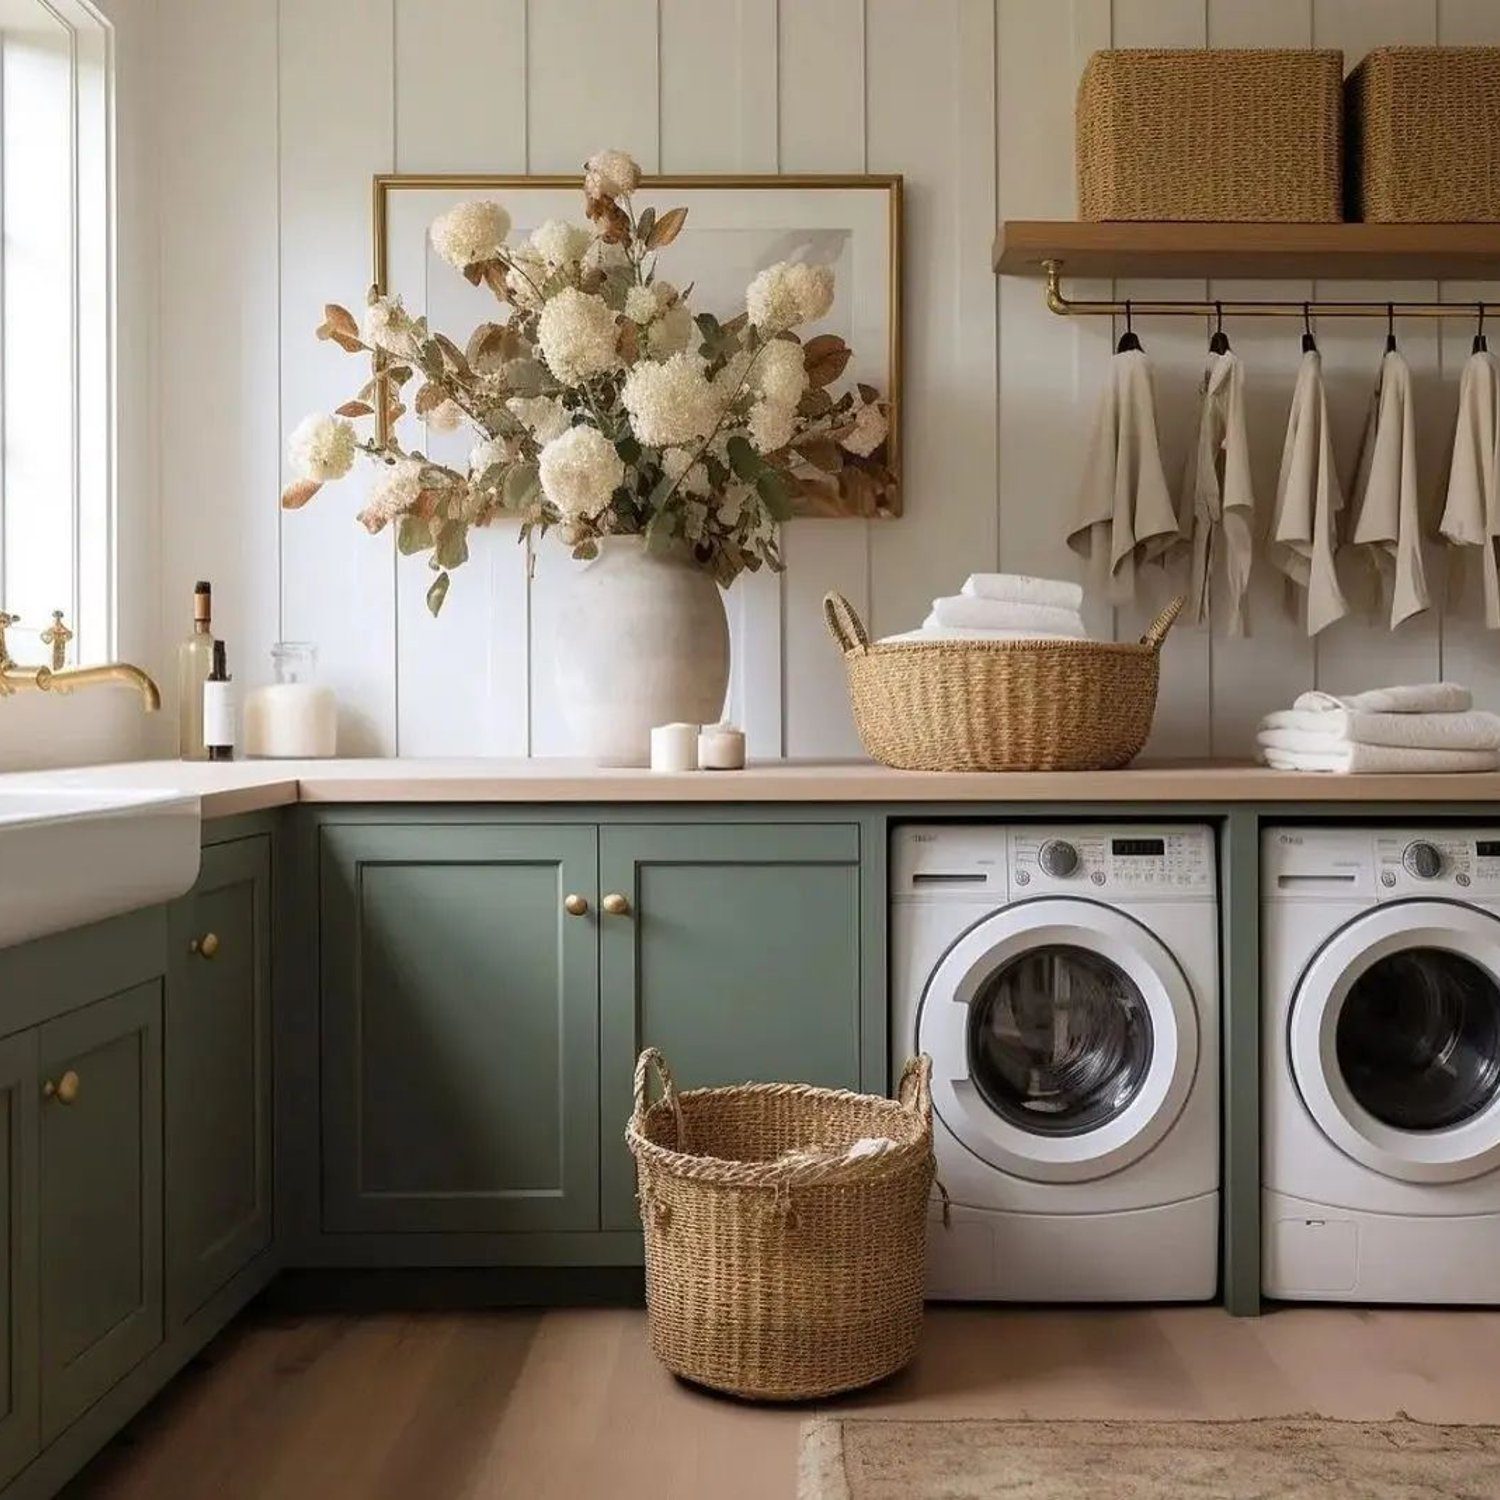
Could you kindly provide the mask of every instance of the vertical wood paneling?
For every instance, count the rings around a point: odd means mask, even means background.
[[[361,384],[359,364],[332,344],[312,340],[326,300],[360,306],[370,263],[370,177],[393,166],[393,106],[392,0],[321,0],[315,6],[280,0],[279,86],[281,431],[286,432],[308,412],[330,410]],[[340,701],[340,750],[346,754],[391,754],[396,747],[394,540],[389,533],[372,541],[352,521],[368,482],[366,473],[318,496],[307,508],[284,517],[282,532],[282,631],[287,637],[317,642],[323,676],[336,687]]]

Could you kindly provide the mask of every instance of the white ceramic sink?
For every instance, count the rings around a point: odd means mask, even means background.
[[[6,787],[0,783],[0,948],[168,900],[184,894],[197,878],[200,856],[200,804],[198,796],[173,792],[96,788],[86,786]]]

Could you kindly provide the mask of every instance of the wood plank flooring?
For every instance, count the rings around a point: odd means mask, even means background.
[[[635,1310],[591,1310],[283,1316],[253,1310],[231,1328],[66,1491],[67,1500],[232,1500],[636,1500],[776,1500],[793,1497],[798,1431],[808,1409],[763,1408],[714,1397],[676,1382],[656,1365],[647,1347],[644,1314]],[[843,1405],[915,1416],[1227,1417],[1305,1413],[1372,1420],[1404,1412],[1429,1420],[1500,1423],[1500,1312],[1292,1308],[1239,1321],[1214,1308],[1059,1310],[941,1307],[931,1310],[918,1362],[898,1378]]]

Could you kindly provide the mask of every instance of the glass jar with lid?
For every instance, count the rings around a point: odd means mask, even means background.
[[[271,650],[273,682],[253,690],[246,700],[244,714],[245,754],[262,758],[328,758],[336,754],[337,706],[333,691],[316,681],[317,647],[310,642],[277,642]]]

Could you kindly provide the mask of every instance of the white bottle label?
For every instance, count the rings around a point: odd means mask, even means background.
[[[204,684],[203,734],[205,747],[233,747],[236,743],[236,708],[234,683],[225,681],[209,681]]]

